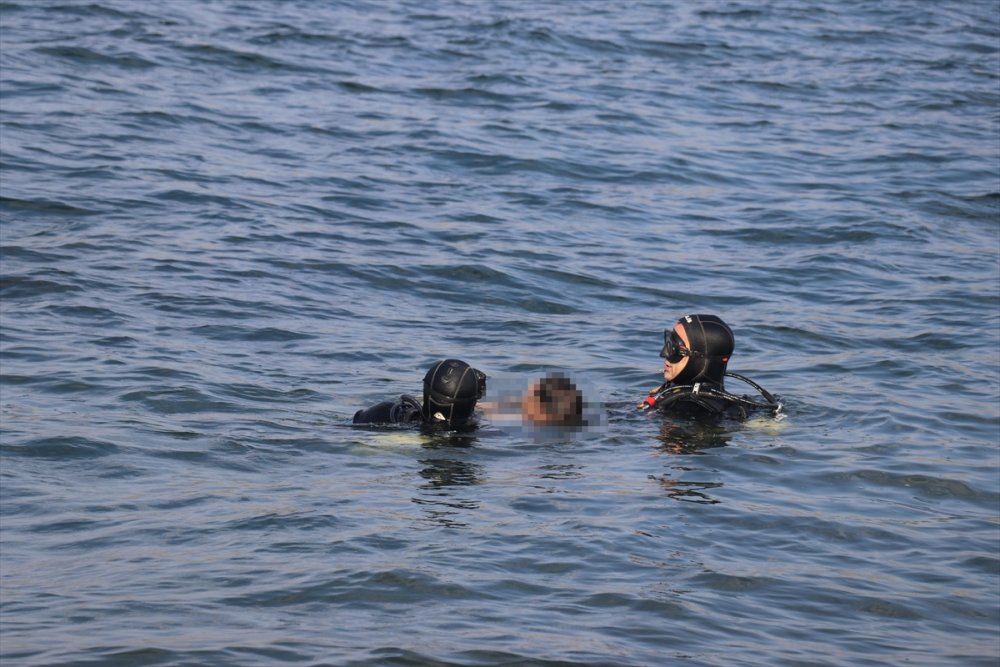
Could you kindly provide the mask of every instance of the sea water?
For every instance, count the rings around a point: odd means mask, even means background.
[[[555,1],[4,0],[0,5],[0,656],[3,665],[915,665],[996,665],[1000,648],[1000,6],[994,1]],[[575,378],[601,417],[583,433],[535,434],[485,421],[470,435],[351,427],[353,411],[404,393],[419,394],[425,369],[446,356],[464,359],[494,378],[522,382],[555,370]],[[736,332],[731,368],[783,398],[784,418],[701,426],[638,413],[634,405],[662,380],[662,330],[688,312],[720,314]]]

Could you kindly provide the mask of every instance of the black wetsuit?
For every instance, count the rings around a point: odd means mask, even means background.
[[[357,411],[353,418],[353,424],[388,424],[421,423],[425,420],[420,402],[411,395],[401,395],[396,401],[384,401],[368,408]]]
[[[757,385],[742,377],[731,373],[726,374],[749,383],[761,392],[767,402],[763,403],[746,396],[737,396],[725,390],[724,386],[714,382],[705,381],[691,385],[682,385],[668,384],[662,387],[651,404],[647,398],[647,404],[653,405],[661,414],[677,417],[695,419],[729,419],[744,420],[754,413],[764,411],[775,414],[779,407],[777,400]]]
[[[664,401],[662,405],[656,406],[662,414],[678,417],[701,420],[719,418],[730,418],[741,419],[747,416],[737,403],[720,398],[703,395],[696,396],[691,393],[671,401]]]

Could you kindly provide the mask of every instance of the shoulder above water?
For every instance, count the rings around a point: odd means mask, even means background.
[[[353,417],[353,424],[394,424],[420,422],[424,421],[420,403],[417,399],[410,395],[403,394],[398,399],[384,401],[365,409],[358,410]]]

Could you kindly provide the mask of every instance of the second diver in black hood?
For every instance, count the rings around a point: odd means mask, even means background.
[[[731,328],[716,315],[694,314],[681,317],[673,328],[664,331],[664,344],[659,355],[664,359],[664,384],[649,392],[649,396],[638,406],[640,410],[656,409],[664,413],[683,417],[700,418],[724,417],[744,419],[754,412],[766,411],[776,415],[781,405],[771,394],[748,378],[727,371],[727,365],[736,345]],[[744,382],[757,391],[763,400],[732,394],[725,387],[726,377]]]
[[[477,401],[484,395],[486,387],[486,375],[463,361],[455,359],[447,359],[434,363],[424,376],[422,402],[407,394],[402,395],[396,400],[382,402],[368,408],[357,411],[353,418],[353,424],[386,424],[415,423],[429,425],[441,425],[453,428],[464,427],[471,421]]]

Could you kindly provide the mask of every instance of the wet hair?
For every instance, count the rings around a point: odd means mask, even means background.
[[[485,392],[485,384],[486,376],[463,361],[455,359],[446,359],[435,363],[425,375],[423,383],[423,410],[425,421],[443,423],[453,426],[461,426],[470,419],[477,401]]]
[[[543,418],[544,425],[563,426],[579,426],[583,424],[583,397],[580,391],[569,378],[558,374],[553,374],[541,379],[532,389]]]
[[[684,385],[707,381],[723,385],[727,365],[735,346],[734,336],[729,326],[719,316],[703,314],[695,314],[682,317],[678,320],[688,337],[690,354],[685,368],[672,382],[677,385]]]

